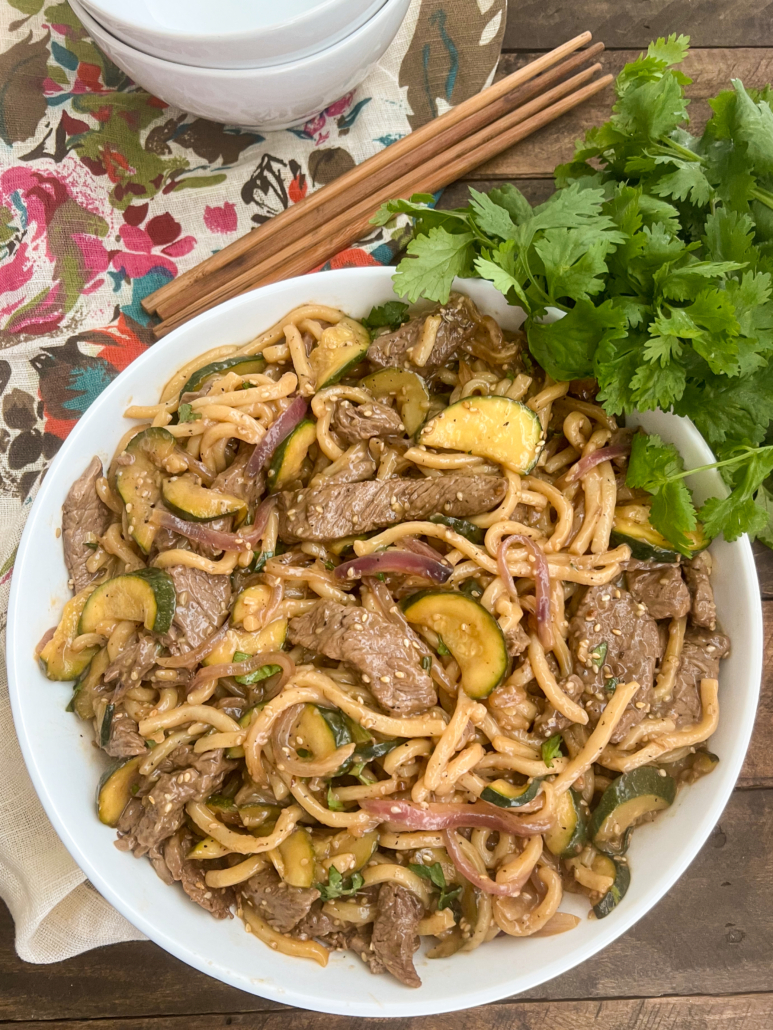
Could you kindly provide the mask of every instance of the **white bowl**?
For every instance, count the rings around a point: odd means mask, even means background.
[[[155,403],[160,387],[190,356],[221,345],[247,342],[299,303],[314,302],[338,306],[358,318],[394,296],[389,268],[356,268],[316,274],[263,287],[205,313],[166,337],[129,366],[93,403],[62,446],[44,480],[27,523],[16,558],[10,599],[7,636],[9,684],[16,728],[26,763],[43,805],[66,847],[97,889],[139,929],[182,961],[242,990],[291,1005],[353,1016],[419,1016],[466,1008],[526,991],[591,957],[638,921],[673,885],[702,847],[728,800],[741,767],[753,725],[761,675],[762,629],[760,595],[748,538],[731,543],[720,540],[711,545],[717,569],[713,580],[722,626],[732,637],[732,654],[722,665],[720,681],[721,724],[710,745],[721,761],[711,776],[680,792],[673,807],[636,832],[630,854],[632,885],[622,904],[603,921],[584,919],[574,931],[550,938],[499,938],[470,953],[433,961],[415,956],[423,987],[412,991],[387,976],[372,976],[354,954],[334,953],[327,968],[277,954],[246,934],[239,919],[218,922],[158,879],[148,862],[136,860],[113,847],[114,833],[98,822],[92,798],[101,771],[107,763],[91,743],[91,731],[65,710],[72,685],[48,682],[34,663],[33,648],[48,627],[57,622],[69,593],[60,539],[56,538],[64,495],[96,451],[106,463],[129,423],[118,415],[131,403]],[[711,460],[707,447],[689,420],[648,412],[640,422],[678,445],[689,467]],[[490,284],[468,280],[455,284],[504,325],[516,327],[521,317]],[[719,475],[713,472],[694,477],[698,497],[722,487]],[[588,904],[569,894],[561,907],[585,917]]]
[[[162,60],[129,46],[112,35],[88,13],[78,0],[70,0],[71,6],[89,34],[104,53],[138,84],[160,99],[187,112],[216,121],[253,129],[279,129],[302,123],[357,86],[384,53],[397,33],[410,5],[410,0],[387,0],[368,21],[336,44],[310,56],[270,67],[238,69],[203,68]]]
[[[356,30],[374,15],[386,0],[284,0],[277,4],[259,0],[130,0],[81,0],[83,7],[113,36],[144,53],[182,64],[214,68],[252,68],[279,64],[310,55],[331,46]]]

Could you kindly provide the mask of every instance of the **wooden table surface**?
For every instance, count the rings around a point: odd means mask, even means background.
[[[523,996],[462,1013],[396,1022],[400,1030],[505,1030],[585,1030],[769,1030],[773,1025],[773,560],[773,552],[758,547],[758,566],[766,621],[765,670],[755,734],[736,791],[702,852],[667,897],[629,932],[589,962]],[[187,967],[151,943],[139,942],[99,949],[58,964],[32,967],[15,956],[11,916],[0,904],[0,1026],[41,1030],[204,1030],[224,1026],[254,1030],[373,1030],[376,1020],[356,1020],[295,1010],[237,991]],[[582,0],[572,3],[512,0],[501,68],[505,73],[587,28],[608,47],[605,68],[614,73],[654,37],[672,32],[690,33],[694,46],[685,68],[692,77],[693,121],[699,123],[708,115],[704,99],[727,87],[731,75],[756,88],[773,81],[773,22],[769,5],[756,0]],[[574,141],[586,127],[608,118],[612,91],[608,91],[470,177],[478,189],[513,179],[532,201],[543,199],[552,191],[551,168],[571,155]],[[460,182],[445,192],[444,207],[464,202],[467,186]]]

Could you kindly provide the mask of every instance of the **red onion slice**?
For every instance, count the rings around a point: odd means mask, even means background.
[[[517,879],[507,883],[499,883],[493,880],[488,875],[481,874],[465,854],[458,842],[457,834],[452,830],[447,830],[444,834],[448,853],[455,867],[471,884],[487,894],[504,897],[519,896],[524,885]]]
[[[263,470],[276,449],[282,442],[305,417],[308,407],[307,399],[297,396],[269,428],[263,438],[256,446],[245,468],[245,478],[250,479]]]
[[[282,669],[281,687],[295,671],[295,664],[288,654],[281,652],[261,652],[244,661],[227,663],[200,668],[190,685],[190,692],[215,679],[232,676],[245,676],[267,665],[279,665]]]
[[[630,454],[631,446],[630,441],[626,444],[617,444],[601,448],[582,458],[571,468],[564,478],[566,483],[570,483],[579,480],[590,470],[605,461],[610,460]]]
[[[198,664],[208,655],[225,635],[228,629],[228,619],[226,619],[217,631],[193,649],[176,656],[155,658],[156,664],[166,669],[191,669]]]
[[[498,570],[506,585],[511,597],[517,600],[518,596],[512,576],[507,565],[507,551],[511,545],[516,544],[527,549],[534,558],[533,568],[535,584],[536,612],[539,639],[545,649],[550,649],[554,645],[550,617],[550,583],[548,562],[542,549],[529,537],[523,534],[514,534],[503,539],[500,544],[497,555]]]
[[[150,520],[152,524],[170,530],[198,543],[203,544],[215,551],[238,551],[253,550],[265,529],[274,503],[272,498],[263,502],[256,511],[254,523],[235,533],[229,533],[213,530],[203,523],[190,522],[173,515],[169,512],[158,509],[154,510]]]
[[[35,651],[36,658],[40,654],[47,644],[53,637],[58,626],[54,626],[46,631],[36,646]]]
[[[335,576],[340,579],[349,580],[363,576],[374,576],[380,573],[398,573],[406,575],[417,575],[439,584],[446,582],[452,572],[451,567],[439,561],[411,551],[397,549],[359,557],[338,566],[335,570]]]
[[[425,809],[404,800],[364,798],[360,800],[360,807],[375,817],[380,818],[396,830],[432,830],[478,826],[523,837],[533,836],[547,831],[553,824],[553,818],[536,818],[529,820],[507,812],[483,801],[478,801],[472,804],[440,803],[429,803]]]

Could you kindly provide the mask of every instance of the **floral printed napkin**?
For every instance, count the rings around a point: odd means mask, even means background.
[[[480,90],[494,75],[505,26],[507,0],[414,0],[399,34],[367,81],[302,126],[265,135],[215,124],[174,109],[138,88],[96,48],[65,1],[0,0],[0,545],[0,616],[4,633],[12,564],[25,518],[44,472],[77,419],[113,378],[154,341],[140,301],[159,286],[421,124]],[[0,733],[7,744],[0,757],[0,893],[15,919],[17,952],[29,962],[53,962],[102,944],[143,937],[95,892],[62,846],[36,799],[14,737],[4,670],[0,672]],[[380,229],[336,257],[326,267],[390,263],[399,251],[404,229]]]

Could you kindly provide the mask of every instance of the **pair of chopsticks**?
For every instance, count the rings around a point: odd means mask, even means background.
[[[602,53],[602,42],[581,50],[592,38],[588,31],[544,55],[394,143],[324,187],[303,199],[142,300],[144,310],[163,319],[153,330],[159,338],[204,311],[243,292],[313,270],[369,232],[371,218],[382,203],[392,198],[436,192],[585,101],[613,82],[611,74],[593,80],[602,67],[597,62],[582,68]]]

